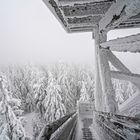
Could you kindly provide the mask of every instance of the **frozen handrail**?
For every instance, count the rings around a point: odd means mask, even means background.
[[[72,113],[61,118],[60,119],[53,122],[52,123],[45,126],[40,133],[39,138],[38,136],[38,140],[50,140],[51,135],[59,128],[71,117],[75,114],[75,113],[76,112]]]
[[[130,138],[131,136],[131,140],[136,140],[140,139],[140,119],[138,118],[125,116],[109,113],[97,111],[95,111],[96,116],[96,120],[97,124],[99,124],[103,129],[104,130],[105,130],[107,134],[108,132],[108,135],[114,138],[119,137],[120,140],[127,140],[129,136]]]

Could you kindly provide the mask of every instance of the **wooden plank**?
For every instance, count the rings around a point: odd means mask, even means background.
[[[69,2],[66,6],[61,6],[61,8],[63,11],[65,16],[68,17],[75,17],[93,15],[104,15],[107,11],[111,5],[113,0],[108,0],[106,1],[92,1],[90,2],[86,1],[88,2],[81,1],[81,3],[78,3],[76,2],[72,5],[71,6]]]
[[[137,35],[133,35],[125,37],[112,40],[102,43],[101,46],[104,48],[108,48],[113,51],[117,51],[121,52],[125,51],[124,52],[128,51],[131,52],[140,52],[140,34],[135,34]]]
[[[108,126],[108,128],[111,130],[106,132],[111,136],[114,136],[109,132],[113,132],[116,133],[115,137],[111,137],[116,140],[116,139],[127,140],[131,137],[131,139],[135,140],[140,138],[139,132],[140,132],[139,124],[140,120],[139,118],[130,117],[119,115],[103,112],[97,112],[96,111],[97,115],[96,117],[98,122],[100,122],[101,125],[105,130]],[[102,126],[105,126],[102,124],[105,124],[107,127],[105,127],[105,128]]]
[[[61,132],[61,129],[59,133],[60,133],[60,135],[53,139],[50,140],[70,140],[70,137],[72,137],[71,132],[71,131],[73,128],[74,126],[75,128],[75,124],[77,121],[77,115],[76,115],[72,118],[71,119],[68,123],[68,125],[67,123],[65,127],[64,125],[64,127]]]
[[[70,33],[76,33],[79,32],[77,33],[82,32],[92,32],[94,27],[95,26],[72,26],[74,27],[70,27]]]
[[[138,14],[138,15],[128,19],[127,20],[122,22],[123,23],[118,24],[120,25],[114,28],[116,29],[124,29],[135,28],[139,28],[140,26],[140,17],[139,16],[140,14]]]
[[[76,4],[79,5],[77,4],[82,4],[94,2],[96,3],[96,2],[100,3],[107,2],[112,2],[115,0],[93,0],[95,1],[91,0],[58,0],[61,6],[65,6],[70,5],[72,6]]]
[[[139,85],[140,81],[140,74],[127,73],[123,72],[115,71],[111,71],[111,77],[116,79],[129,81],[133,83],[134,81],[134,83],[138,83]]]
[[[116,0],[118,1],[114,1],[114,2],[106,13],[104,17],[104,19],[103,17],[99,23],[100,31],[105,30],[107,31],[116,27],[121,23],[124,21],[125,21],[131,17],[137,15],[139,12],[140,14],[140,7],[139,9],[140,3],[140,1],[138,0],[133,1],[131,0]]]

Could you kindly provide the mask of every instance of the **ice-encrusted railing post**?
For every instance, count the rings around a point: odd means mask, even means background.
[[[95,80],[95,107],[97,111],[101,110],[103,111],[115,113],[118,112],[118,106],[116,101],[115,100],[115,92],[113,88],[111,78],[110,69],[108,61],[107,53],[108,49],[101,49],[100,44],[101,43],[105,42],[107,38],[106,32],[101,32],[99,31],[99,27],[97,26],[94,33],[95,35],[95,64],[96,70],[95,68],[96,73]]]

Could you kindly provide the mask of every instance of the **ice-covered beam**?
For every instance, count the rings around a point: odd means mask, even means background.
[[[79,17],[67,18],[68,23],[70,26],[73,25],[79,25],[77,24],[81,25],[85,25],[83,24],[90,25],[88,24],[93,25],[95,25],[100,21],[101,17],[102,16],[82,16],[84,17]]]
[[[124,21],[125,21],[133,16],[134,16],[140,13],[140,0],[116,0],[118,1],[114,1],[114,2],[106,13],[104,17],[104,19],[103,17],[99,23],[100,31],[105,30],[107,30],[112,29],[116,27],[121,23]]]
[[[99,52],[99,68],[101,79],[102,88],[103,94],[104,95],[103,98],[105,99],[106,107],[106,112],[114,113],[118,112],[118,107],[117,103],[115,99],[115,92],[112,85],[111,76],[110,69],[107,57],[107,53],[106,50],[100,49]]]
[[[138,35],[134,35],[126,37],[120,38],[113,40],[111,40],[107,42],[102,43],[101,46],[104,48],[108,48],[113,51],[117,51],[121,52],[125,51],[134,52],[140,52],[140,34],[136,34]]]
[[[61,6],[61,8],[63,11],[65,16],[68,17],[82,16],[95,15],[104,15],[111,5],[112,4],[112,0],[107,0],[109,1],[95,1],[90,2],[86,1],[88,2],[81,1],[81,3],[77,3],[76,1],[73,5],[68,4],[64,6]]]
[[[139,28],[140,26],[140,13],[137,15],[132,17],[127,20],[122,22],[123,23],[118,24],[120,25],[114,28],[116,29],[122,29],[135,28]]]
[[[115,71],[111,71],[111,77],[116,79],[129,81],[133,83],[140,83],[140,74],[127,73],[123,72]]]
[[[73,33],[78,32],[84,32],[82,31],[86,32],[90,32],[93,31],[94,26],[89,26],[85,25],[81,26],[80,24],[80,26],[76,25],[77,26],[70,26],[70,31],[71,33],[75,32]]]
[[[70,6],[79,5],[83,4],[84,5],[87,3],[107,3],[115,1],[113,0],[93,0],[95,1],[91,0],[58,0],[61,6],[65,6],[70,5]]]
[[[60,23],[61,23],[62,27],[64,27],[64,28],[68,33],[69,31],[68,24],[61,10],[58,5],[58,1],[56,0],[42,0],[50,10],[56,18],[56,20],[57,18]]]
[[[119,59],[109,50],[107,50],[107,55],[108,59],[114,67],[120,71],[128,73],[132,73],[131,72]]]
[[[108,62],[106,49],[100,49],[100,43],[105,42],[107,38],[106,33],[106,32],[99,33],[99,27],[97,26],[94,31],[95,37],[95,66],[96,70],[95,81],[95,106],[96,110],[103,110],[107,112],[117,113],[116,112],[118,111],[118,107],[116,102],[115,99],[115,93],[112,84],[110,72],[109,64]]]
[[[111,62],[114,67],[123,73],[127,73],[131,75],[132,74],[130,70],[116,57],[110,50],[106,51],[108,52],[107,57],[108,55],[108,60]],[[138,89],[139,91],[140,89],[140,84],[135,82],[132,82],[132,84],[136,86]]]
[[[94,58],[95,62],[95,95],[94,93],[95,101],[95,109],[98,111],[106,111],[104,110],[105,104],[104,100],[103,95],[104,97],[102,90],[101,80],[99,70],[99,44],[100,40],[99,35],[99,29],[97,26],[94,31],[95,43],[95,48],[94,46],[95,52],[94,50],[95,54],[95,60]]]

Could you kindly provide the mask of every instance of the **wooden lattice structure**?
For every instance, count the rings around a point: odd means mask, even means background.
[[[137,11],[133,8],[139,8],[138,4],[137,7],[134,6],[138,1],[135,0],[132,6],[133,9],[130,8],[131,4],[134,1],[130,0],[43,0],[56,17],[60,22],[64,28],[67,32],[87,32],[85,31],[93,32],[93,28],[94,30],[98,24],[101,32],[101,30],[108,30],[116,28],[122,28],[139,27],[140,25],[140,16],[139,11],[135,12],[133,11]]]
[[[111,51],[116,51],[123,52],[121,51],[140,52],[140,34],[113,40],[107,42],[107,32],[114,29],[133,28],[140,27],[140,0],[43,0],[45,3],[60,22],[64,28],[68,33],[75,32],[92,32],[95,40],[95,58],[96,64],[95,91],[95,106],[96,110],[115,113],[119,111],[117,104],[115,100],[115,93],[113,89],[112,84],[111,78],[115,78],[120,79],[131,81],[134,85],[140,88],[139,82],[140,78],[140,75],[131,73],[131,71],[123,64],[121,62]],[[109,65],[109,61],[115,66],[118,71],[111,71]]]

